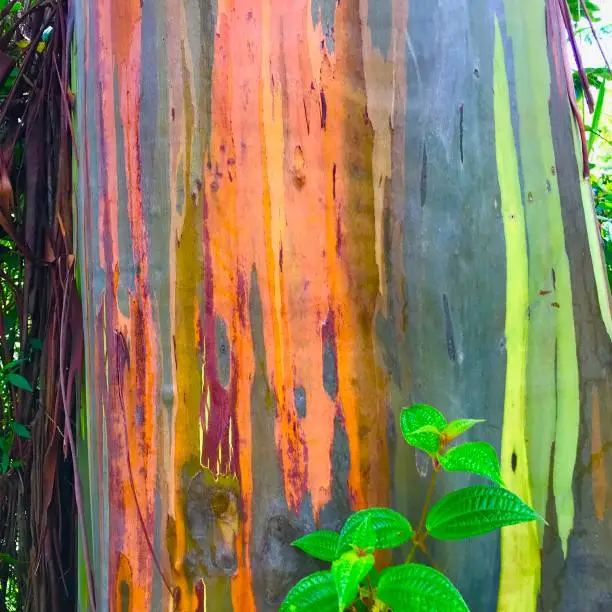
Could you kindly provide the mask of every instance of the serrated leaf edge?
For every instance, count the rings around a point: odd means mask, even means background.
[[[459,493],[467,491],[479,492],[494,491],[504,492],[515,498],[533,514],[534,517],[492,529],[477,535],[481,535],[495,531],[500,528],[538,520],[548,525],[545,519],[536,511],[513,492],[503,487],[498,487],[483,485],[475,485],[477,486],[468,487],[454,491],[441,498],[428,512],[425,525],[428,533],[433,537],[437,538],[432,532],[430,521],[431,516],[435,516],[437,512],[440,512],[440,508],[452,503],[448,500],[453,500]],[[439,523],[432,528],[438,527],[444,523]],[[438,538],[447,540],[449,538]],[[462,536],[456,539],[463,539]],[[468,537],[478,537],[476,535]]]

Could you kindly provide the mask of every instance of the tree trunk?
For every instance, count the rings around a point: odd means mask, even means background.
[[[76,217],[85,323],[86,411],[81,421],[89,542],[81,551],[81,574],[86,577],[88,548],[98,610],[139,611],[179,609],[215,612],[276,611],[286,591],[303,575],[319,566],[288,544],[315,526],[337,529],[352,508],[388,504],[417,521],[426,488],[396,427],[400,408],[416,401],[434,404],[451,417],[487,418],[480,434],[500,449],[504,481],[548,519],[545,529],[532,523],[461,543],[438,544],[432,551],[475,611],[606,610],[612,598],[612,523],[610,481],[612,314],[588,180],[583,179],[579,132],[571,114],[564,32],[557,0],[413,0],[76,0],[77,135],[80,185]],[[471,480],[455,476],[441,479],[438,495]],[[86,610],[89,595],[83,578],[80,605]]]

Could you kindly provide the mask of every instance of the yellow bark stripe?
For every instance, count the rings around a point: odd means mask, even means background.
[[[520,190],[518,164],[511,119],[509,92],[502,39],[499,24],[496,19],[494,62],[494,113],[496,136],[496,153],[506,251],[506,320],[505,325],[507,361],[502,442],[502,474],[507,486],[527,502],[531,503],[531,495],[525,438],[525,392],[528,327],[528,267],[525,219]],[[501,537],[501,565],[498,610],[505,612],[513,610],[524,612],[535,610],[540,578],[540,552],[536,523],[527,523],[503,529]],[[516,458],[513,471],[513,453]]]
[[[545,514],[551,472],[550,459],[554,441],[553,490],[558,533],[563,551],[567,555],[567,543],[574,521],[574,506],[572,482],[577,450],[579,422],[579,382],[570,269],[565,244],[565,237],[550,119],[550,67],[548,59],[544,3],[521,0],[523,10],[517,10],[515,3],[506,3],[507,30],[514,58],[514,76],[518,117],[518,137],[523,180],[529,253],[529,301],[531,308],[527,360],[526,433],[531,485],[535,510]],[[520,21],[518,16],[530,12],[529,20]]]

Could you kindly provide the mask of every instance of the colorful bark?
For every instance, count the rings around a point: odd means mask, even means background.
[[[590,588],[559,589],[560,581],[580,585],[585,540],[604,567],[610,567],[607,497],[607,410],[610,388],[609,293],[601,286],[600,257],[574,145],[555,2],[523,2],[521,9],[486,0],[457,2],[443,9],[428,2],[279,0],[157,1],[80,0],[76,3],[79,183],[77,222],[86,336],[87,447],[91,544],[98,610],[171,610],[173,595],[183,610],[275,610],[288,587],[316,565],[288,545],[292,539],[317,525],[336,529],[351,508],[390,504],[416,519],[424,491],[410,451],[397,438],[397,413],[413,400],[436,404],[450,416],[487,417],[486,436],[501,449],[504,480],[550,520],[545,531],[516,526],[495,537],[472,540],[463,548],[439,543],[433,548],[474,609],[550,609],[581,596],[597,603],[609,595],[605,581],[591,577]],[[598,329],[596,356],[589,354],[590,330]],[[457,482],[442,480],[440,493]]]

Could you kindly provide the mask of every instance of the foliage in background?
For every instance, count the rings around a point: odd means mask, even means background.
[[[66,0],[0,0],[0,485],[0,610],[68,611],[75,608],[75,511],[73,466],[70,440],[73,427],[71,421],[81,360],[80,311],[73,278],[71,210],[71,131],[70,127],[68,45],[71,35]]]
[[[497,453],[489,443],[476,441],[450,446],[453,441],[482,420],[460,419],[448,423],[442,414],[433,406],[418,404],[401,410],[400,427],[406,443],[428,455],[433,471],[420,520],[416,529],[400,514],[388,508],[372,508],[361,510],[349,516],[340,532],[321,530],[309,533],[292,544],[314,558],[331,563],[331,570],[317,572],[304,578],[290,590],[279,612],[334,612],[348,610],[355,612],[370,610],[377,612],[454,612],[468,611],[468,607],[460,593],[446,576],[436,568],[426,544],[428,536],[441,540],[459,540],[491,532],[505,526],[543,519],[517,496],[503,486]],[[495,486],[471,486],[448,493],[430,508],[439,471],[474,473],[493,482]],[[406,562],[380,571],[376,568],[375,555],[377,550],[399,547],[409,542],[411,546]],[[421,551],[434,567],[412,562],[417,549]]]
[[[592,2],[581,0],[567,0],[574,24],[574,34],[582,50],[591,47],[597,49],[598,66],[586,67],[584,71],[594,102],[592,113],[585,101],[585,91],[578,71],[573,72],[575,94],[583,116],[587,138],[591,179],[596,213],[600,224],[609,281],[612,286],[612,116],[609,111],[612,82],[609,63],[605,54],[606,47],[605,42],[612,33],[612,23],[602,23],[600,7]]]

